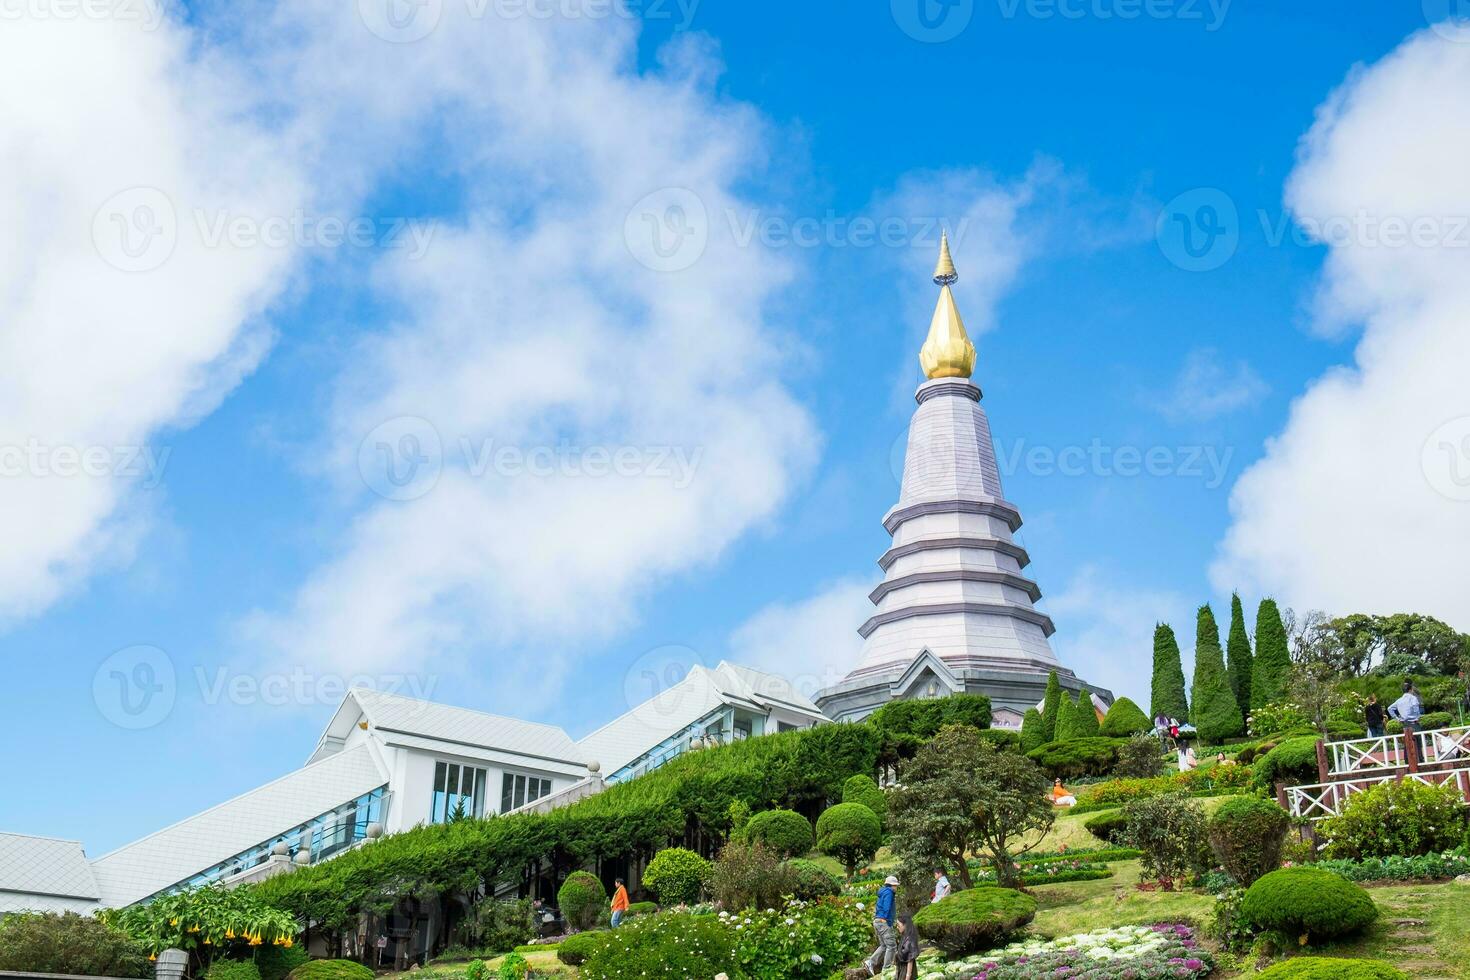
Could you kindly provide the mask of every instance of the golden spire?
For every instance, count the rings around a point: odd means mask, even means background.
[[[928,334],[919,354],[922,368],[929,379],[952,377],[968,378],[972,374],[976,357],[975,349],[966,332],[950,287],[958,278],[950,253],[947,234],[942,234],[940,253],[933,280],[941,289]]]

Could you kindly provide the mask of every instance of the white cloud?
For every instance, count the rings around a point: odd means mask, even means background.
[[[0,204],[0,469],[0,621],[38,614],[103,563],[126,562],[157,505],[148,493],[161,479],[168,449],[164,432],[210,410],[259,359],[270,337],[258,318],[285,284],[291,251],[212,244],[204,233],[219,217],[289,214],[301,198],[302,183],[269,130],[254,122],[249,87],[235,83],[209,47],[172,21],[155,21],[150,5],[124,3],[72,17],[51,16],[39,7],[25,17],[6,18],[0,40],[0,157],[6,161]]]
[[[1268,392],[1269,388],[1246,360],[1228,362],[1217,349],[1201,348],[1189,352],[1167,398],[1159,404],[1160,410],[1170,419],[1186,421],[1207,421],[1258,403]]]
[[[835,582],[798,601],[772,603],[758,611],[731,634],[728,653],[732,662],[787,677],[807,697],[842,680],[861,660],[862,639],[856,630],[875,610],[868,596],[876,581],[854,578]]]
[[[1232,522],[1211,572],[1217,587],[1271,592],[1294,607],[1367,612],[1424,611],[1470,629],[1461,544],[1470,538],[1470,407],[1463,366],[1470,361],[1470,246],[1465,226],[1470,210],[1470,115],[1470,47],[1423,31],[1376,65],[1356,71],[1319,111],[1287,190],[1287,201],[1299,221],[1323,229],[1331,244],[1318,305],[1321,322],[1329,327],[1360,320],[1365,328],[1351,365],[1326,372],[1295,402],[1283,431],[1269,442],[1265,457],[1242,475],[1231,497]]]

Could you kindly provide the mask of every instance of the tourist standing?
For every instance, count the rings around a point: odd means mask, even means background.
[[[934,871],[935,885],[933,893],[931,897],[931,903],[936,903],[947,897],[951,892],[951,885],[946,875],[942,869]]]
[[[1403,685],[1403,695],[1389,707],[1388,712],[1390,717],[1401,722],[1406,736],[1412,736],[1415,727],[1422,713],[1422,703],[1412,681],[1406,680]]]
[[[623,878],[616,878],[615,883],[615,891],[611,905],[611,925],[614,929],[619,927],[624,916],[630,905],[628,893]]]
[[[1383,707],[1375,694],[1370,694],[1365,709],[1365,718],[1368,737],[1383,737],[1385,733],[1385,720]]]
[[[896,895],[896,888],[899,882],[896,876],[889,875],[879,890],[874,910],[873,926],[878,946],[865,962],[870,976],[877,976],[895,963],[897,949],[894,930]]]
[[[897,965],[896,980],[917,980],[917,961],[919,953],[916,928],[911,916],[905,915],[899,919],[897,926],[899,936],[895,957]]]

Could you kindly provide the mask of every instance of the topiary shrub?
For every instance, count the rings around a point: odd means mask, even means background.
[[[1100,727],[1100,734],[1109,737],[1122,738],[1151,731],[1154,725],[1140,708],[1127,697],[1120,697],[1110,707]]]
[[[1096,837],[1115,845],[1125,845],[1128,838],[1127,830],[1128,824],[1127,815],[1120,809],[1102,811],[1084,822],[1085,829]]]
[[[1034,899],[1016,890],[987,886],[956,892],[939,902],[926,906],[915,915],[914,921],[922,938],[933,943],[950,956],[962,956],[996,947],[1011,933],[1025,926],[1035,917],[1037,905]]]
[[[373,980],[374,972],[366,966],[349,960],[332,959],[330,960],[312,960],[294,969],[288,976],[290,980]]]
[[[1117,763],[1120,741],[1103,737],[1093,737],[1050,742],[1028,753],[1027,757],[1041,765],[1051,777],[1067,779],[1082,776],[1107,774]]]
[[[1467,807],[1452,779],[1442,786],[1430,786],[1408,779],[1401,782],[1383,783],[1350,796],[1339,816],[1328,818],[1319,825],[1319,832],[1328,842],[1326,857],[1357,859],[1398,856],[1410,857],[1445,851],[1460,845],[1465,834]]]
[[[1221,865],[1241,887],[1248,887],[1263,875],[1280,867],[1283,847],[1290,819],[1287,813],[1273,801],[1247,797],[1227,799],[1208,820],[1208,838],[1212,849]]]
[[[260,972],[261,980],[282,980],[296,968],[309,961],[310,957],[306,949],[299,944],[289,947],[274,945],[263,945],[255,949],[254,960]]]
[[[1255,975],[1260,980],[1409,980],[1408,975],[1382,961],[1320,957],[1298,957],[1271,966]]]
[[[1263,755],[1256,758],[1253,763],[1253,782],[1257,789],[1270,793],[1278,781],[1290,785],[1313,784],[1318,782],[1318,774],[1316,747],[1319,737],[1312,735],[1290,738],[1282,741]]]
[[[1259,879],[1247,889],[1240,911],[1243,919],[1258,930],[1268,930],[1306,942],[1351,934],[1361,930],[1377,919],[1378,909],[1365,889],[1332,872],[1310,867],[1293,867],[1270,872]]]
[[[577,871],[569,875],[558,892],[558,906],[569,927],[576,931],[588,930],[597,923],[599,915],[608,902],[608,895],[602,883],[596,876],[584,871]]]
[[[261,974],[258,965],[252,960],[241,960],[215,959],[204,973],[205,980],[261,980]]]
[[[790,895],[805,902],[827,897],[834,897],[841,894],[842,884],[838,878],[816,862],[800,859],[795,859],[785,862],[784,866],[790,874]]]
[[[1001,729],[980,729],[977,734],[984,741],[989,743],[998,750],[1022,753],[1022,743],[1021,736],[1018,732]]]
[[[682,848],[669,848],[659,852],[645,870],[642,877],[643,884],[654,892],[664,905],[686,904],[697,901],[710,877],[712,868],[710,863],[692,851]],[[751,826],[756,823],[753,816]]]
[[[816,846],[819,851],[835,858],[844,864],[850,878],[858,865],[871,860],[883,840],[880,820],[870,808],[858,803],[841,803],[830,808],[821,815],[816,826],[817,839]]]
[[[1035,707],[1027,709],[1024,715],[1020,734],[1021,746],[1022,751],[1028,753],[1044,744],[1048,741],[1045,734],[1045,722],[1040,712]]]
[[[605,932],[584,932],[565,937],[557,946],[556,954],[559,961],[568,966],[581,966],[601,945],[609,934]]]
[[[1158,879],[1167,891],[1177,881],[1191,879],[1204,869],[1208,862],[1205,814],[1197,802],[1178,792],[1133,801],[1124,808],[1128,826],[1126,837],[1128,843],[1143,852],[1141,860],[1144,877]]]
[[[625,913],[625,918],[629,918],[640,915],[648,915],[655,914],[660,910],[656,902],[643,901],[645,902],[631,902]]]
[[[859,774],[851,777],[844,783],[841,803],[859,803],[868,807],[879,817],[880,823],[885,820],[887,809],[887,801],[885,793],[871,777]]]
[[[1166,767],[1159,743],[1155,737],[1145,734],[1137,734],[1118,744],[1117,760],[1113,770],[1115,775],[1125,778],[1141,779],[1158,777],[1164,774]]]
[[[753,843],[762,843],[782,857],[794,857],[806,854],[813,847],[814,837],[812,825],[807,818],[791,810],[775,809],[757,813],[751,817],[745,828],[745,839]]]
[[[737,977],[739,972],[732,931],[714,917],[675,913],[637,919],[628,925],[604,934],[604,940],[593,949],[578,971],[579,980],[627,980],[630,976],[646,980],[686,980],[690,978],[711,978],[721,973]]]
[[[74,913],[17,913],[0,916],[0,970],[22,972],[120,977],[124,978],[151,977],[153,973],[144,948],[122,933],[93,918],[85,918]]]

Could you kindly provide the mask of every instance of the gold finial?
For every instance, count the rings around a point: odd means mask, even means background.
[[[969,378],[972,374],[976,357],[975,349],[966,332],[950,288],[958,278],[950,253],[946,233],[941,238],[940,254],[933,279],[941,288],[938,300],[927,337],[920,351],[921,366],[929,379],[952,377]]]

